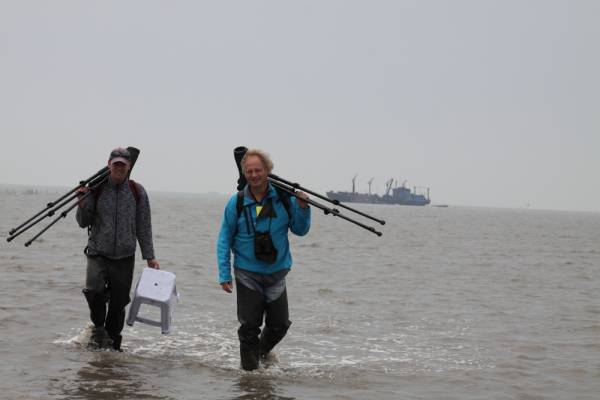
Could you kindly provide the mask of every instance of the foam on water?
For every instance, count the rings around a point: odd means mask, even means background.
[[[292,331],[274,351],[269,361],[256,372],[268,376],[280,376],[334,380],[349,380],[366,373],[375,373],[403,375],[454,370],[467,371],[494,367],[486,357],[484,349],[473,347],[465,339],[443,345],[432,337],[464,338],[469,335],[467,327],[459,323],[451,330],[435,333],[424,330],[431,325],[425,321],[422,326],[412,325],[402,332],[389,333],[380,337],[363,337],[351,334],[341,335],[328,334],[316,336],[311,332]],[[161,336],[159,328],[137,323],[132,327],[126,327],[123,333],[124,339],[122,346],[126,357],[156,360],[167,360],[188,363],[223,371],[239,371],[239,344],[236,331],[237,322],[219,323],[215,315],[209,313],[201,317],[188,317],[175,321],[173,333]],[[88,324],[73,336],[55,340],[56,344],[84,346],[89,342],[92,324]]]

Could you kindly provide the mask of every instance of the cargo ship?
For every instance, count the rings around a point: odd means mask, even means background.
[[[413,187],[413,190],[405,186],[407,185],[405,180],[400,187],[392,178],[386,182],[386,191],[384,195],[371,194],[371,186],[373,179],[368,182],[369,186],[369,193],[360,193],[356,192],[355,187],[356,175],[352,180],[352,191],[330,191],[326,192],[328,199],[337,200],[341,202],[356,203],[383,204],[392,204],[407,205],[422,206],[430,204],[430,189],[421,187]]]

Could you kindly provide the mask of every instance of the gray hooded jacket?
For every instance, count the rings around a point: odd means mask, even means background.
[[[76,219],[81,228],[91,226],[91,231],[88,239],[87,254],[91,256],[99,255],[112,259],[119,259],[134,256],[136,248],[136,238],[140,245],[143,259],[154,259],[150,205],[146,190],[136,181],[139,197],[137,202],[128,182],[126,181],[119,185],[115,184],[109,179],[102,189],[100,195],[96,200],[93,194],[84,199],[82,206],[77,208]]]

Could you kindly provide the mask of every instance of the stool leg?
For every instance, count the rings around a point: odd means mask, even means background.
[[[127,325],[132,326],[133,326],[135,320],[139,311],[140,305],[141,303],[139,298],[135,297],[134,297],[129,310],[129,314],[127,320]]]
[[[170,305],[167,303],[161,303],[161,326],[162,334],[166,334],[170,333]]]

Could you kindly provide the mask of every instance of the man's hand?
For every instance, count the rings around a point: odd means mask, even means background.
[[[147,262],[149,268],[158,269],[156,270],[160,269],[159,263],[157,259],[153,258],[152,259],[148,259]]]
[[[228,293],[232,293],[233,289],[232,282],[225,282],[221,284],[222,289],[226,292]]]
[[[308,203],[305,201],[303,201],[308,199],[308,195],[305,193],[301,191],[297,191],[299,192],[296,192],[296,195],[299,207],[305,209],[308,207]]]
[[[79,199],[84,195],[90,191],[90,189],[86,186],[82,186],[78,188],[76,192]],[[83,203],[81,200],[78,202],[78,206],[81,208],[83,207]]]

